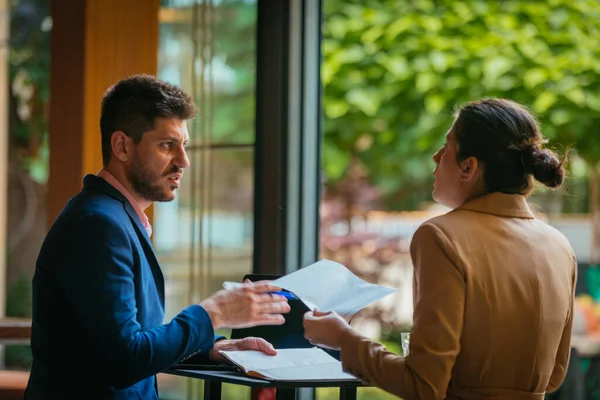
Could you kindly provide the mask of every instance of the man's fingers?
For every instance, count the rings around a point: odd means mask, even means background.
[[[277,353],[272,344],[261,338],[256,338],[256,344],[259,350],[264,353],[270,355],[276,355]]]
[[[266,293],[271,292],[280,291],[283,289],[281,288],[273,285],[267,281],[258,281],[260,282],[255,282],[253,286],[252,287],[253,291],[257,292],[258,293]]]
[[[254,324],[257,325],[281,325],[285,323],[285,319],[282,315],[278,314],[263,314],[259,320]]]
[[[272,344],[268,342],[262,338],[254,337],[246,337],[248,338],[241,339],[237,345],[239,350],[253,350],[260,351],[268,355],[273,355],[277,354],[277,353]]]
[[[258,305],[258,313],[288,313],[291,309],[288,303],[284,301],[280,301],[278,302],[262,303]]]
[[[286,302],[288,301],[286,297],[280,295],[272,294],[257,294],[253,296],[255,297],[254,298],[257,303],[263,303],[282,302]]]

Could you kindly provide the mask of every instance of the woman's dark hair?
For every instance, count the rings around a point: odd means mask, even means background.
[[[566,152],[561,161],[553,151],[542,147],[547,142],[540,132],[538,122],[526,108],[511,100],[490,98],[469,103],[457,111],[454,126],[454,135],[457,148],[457,161],[462,161],[469,157],[475,157],[483,164],[485,185],[488,192],[499,192],[511,194],[528,194],[533,188],[533,181],[531,176],[548,187],[555,188],[562,184],[565,176],[564,162],[566,158]]]
[[[145,132],[153,130],[156,118],[177,118],[183,120],[187,120],[195,116],[197,109],[192,98],[178,86],[168,83],[150,75],[142,74],[131,76],[118,82],[106,91],[102,100],[100,124],[103,164],[107,166],[111,158],[111,136],[115,131],[120,130],[133,139],[136,144],[140,142]]]

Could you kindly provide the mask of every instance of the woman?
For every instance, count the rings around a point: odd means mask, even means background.
[[[305,314],[305,336],[314,344],[341,350],[342,367],[361,379],[405,399],[459,399],[470,400],[491,399],[542,400],[545,392],[555,391],[564,379],[569,358],[576,262],[572,248],[562,234],[534,217],[526,202],[526,196],[533,188],[533,177],[550,188],[559,187],[564,179],[563,162],[552,151],[541,148],[545,141],[534,118],[521,106],[509,100],[487,99],[471,103],[460,109],[452,127],[446,136],[446,144],[432,157],[436,165],[433,198],[452,209],[448,214],[426,221],[414,234],[410,251],[414,267],[414,309],[409,356],[403,358],[387,351],[384,347],[361,336],[336,314],[315,312]]]

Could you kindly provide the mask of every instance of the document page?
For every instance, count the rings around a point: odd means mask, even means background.
[[[310,310],[318,309],[323,312],[334,311],[343,316],[351,316],[368,305],[396,291],[396,289],[389,288],[378,285],[368,283],[354,274],[343,265],[329,260],[322,260],[273,281],[273,284],[294,293]],[[224,282],[223,286],[227,289],[243,286],[241,283],[231,282]]]
[[[264,378],[278,380],[357,380],[354,376],[342,371],[341,363],[321,349],[315,347],[300,349],[280,349],[275,356],[266,355],[257,351],[221,351],[221,353],[232,362],[240,367],[249,375],[259,375]]]
[[[274,285],[281,287],[293,293],[311,309],[315,308],[323,312],[334,311],[341,315],[349,316],[354,314],[366,306],[396,291],[395,289],[385,287],[368,283],[357,276],[341,264],[328,260],[322,260],[273,281]]]

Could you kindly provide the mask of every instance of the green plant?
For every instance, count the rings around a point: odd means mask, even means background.
[[[32,304],[31,293],[31,278],[22,273],[10,286],[7,291],[6,315],[13,317],[31,317],[31,308]]]
[[[593,1],[548,0],[491,2],[484,0],[419,0],[409,1],[383,0],[366,2],[357,0],[326,0],[324,4],[323,52],[324,124],[323,164],[331,191],[335,191],[337,183],[344,180],[354,159],[359,162],[371,182],[377,186],[391,209],[406,208],[407,185],[422,191],[420,184],[429,179],[434,164],[429,159],[451,125],[453,108],[465,102],[483,97],[507,97],[531,107],[539,117],[545,134],[560,146],[574,145],[581,157],[591,166],[600,158],[600,125],[600,50],[597,45],[600,32],[600,3]]]

